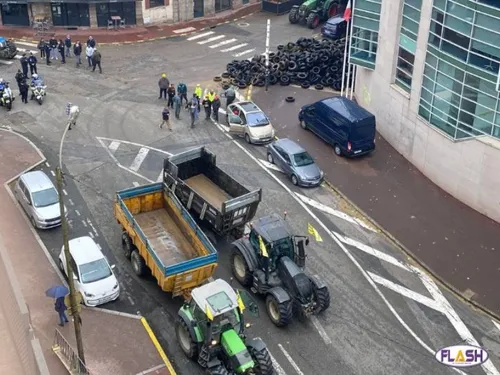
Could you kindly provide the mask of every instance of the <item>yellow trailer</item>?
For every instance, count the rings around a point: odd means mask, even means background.
[[[162,290],[172,293],[173,297],[182,295],[188,299],[192,289],[201,285],[212,276],[217,266],[218,256],[217,251],[175,195],[161,183],[147,185],[128,189],[117,192],[114,207],[114,214],[122,229],[122,243],[125,256],[131,260],[134,272],[142,277],[149,268]]]

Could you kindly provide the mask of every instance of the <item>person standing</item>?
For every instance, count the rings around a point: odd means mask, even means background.
[[[65,311],[66,313],[67,308],[64,302],[64,297],[60,297],[56,299],[55,304],[55,311],[59,313],[58,314],[60,321],[59,326],[64,327],[65,323],[69,323],[69,321],[67,317]]]
[[[173,108],[173,99],[176,93],[174,84],[170,84],[170,85],[167,90],[167,94],[168,98],[167,106],[170,108]]]
[[[64,41],[65,47],[65,56],[67,57],[71,57],[71,49],[72,43],[70,35],[68,34],[65,39]]]
[[[96,43],[95,39],[91,36],[89,36],[89,40],[88,38],[86,45],[91,47],[94,48],[96,47]]]
[[[64,64],[65,64],[65,47],[64,43],[60,38],[58,46],[58,51],[61,56],[61,63]]]
[[[41,38],[39,43],[38,44],[37,48],[40,50],[40,56],[42,59],[45,58],[46,45],[46,41],[45,43],[44,38]]]
[[[47,42],[45,45],[45,53],[46,63],[47,65],[51,65],[50,56],[51,58],[51,49],[49,44]]]
[[[53,37],[49,40],[50,52],[50,56],[51,60],[56,60],[58,59],[57,54],[58,43],[56,39]]]
[[[24,76],[28,77],[28,58],[26,57],[26,53],[23,53],[22,57],[20,58],[21,68],[22,66],[22,71],[24,75]]]
[[[28,95],[29,87],[25,79],[24,79],[19,83],[19,87],[21,98],[22,98],[22,102],[26,104],[28,103]]]
[[[94,51],[92,57],[92,63],[93,67],[92,72],[94,72],[97,65],[99,68],[99,73],[102,74],[101,61],[101,57],[100,50],[99,52],[95,46]]]
[[[37,58],[34,56],[32,52],[31,52],[29,57],[28,60],[31,75],[36,74],[37,74]]]
[[[180,97],[181,101],[181,107],[183,103],[184,98],[186,102],[186,108],[188,104],[187,91],[187,86],[182,81],[178,84],[177,88],[177,92]]]
[[[234,102],[236,94],[234,89],[231,85],[225,92],[226,102],[226,107],[230,105],[230,104]]]
[[[160,129],[162,129],[164,124],[166,124],[169,130],[172,131],[169,118],[170,113],[168,107],[164,107],[163,111],[162,112],[162,121],[159,126]]]
[[[92,57],[94,52],[94,48],[89,45],[87,41],[86,54],[88,65],[89,68],[92,67]]]
[[[196,89],[195,87],[195,92],[194,92],[197,96],[200,101],[202,99],[203,91],[200,84],[197,84]]]
[[[82,64],[81,59],[82,47],[80,41],[78,41],[74,44],[73,51],[76,62],[76,66],[77,68]]]
[[[212,103],[212,112],[213,110],[214,119],[217,123],[219,122],[219,118],[218,115],[221,104],[219,96],[216,94]]]
[[[180,119],[180,114],[182,102],[181,97],[178,92],[174,97],[173,99],[173,103],[175,114],[176,119]]]
[[[160,90],[160,94],[158,99],[162,99],[162,97],[165,99],[167,99],[167,89],[169,88],[170,84],[168,79],[165,73],[163,73],[159,81],[158,80],[158,85]]]
[[[190,104],[191,126],[191,128],[194,128],[195,126],[195,121],[198,119],[199,115],[199,100],[196,95],[194,92]]]
[[[15,79],[18,85],[19,89],[20,91],[21,89],[21,85],[22,81],[26,79],[26,77],[21,71],[21,69],[18,69],[18,71],[15,76]],[[20,93],[21,95],[21,92]]]
[[[205,120],[209,120],[210,119],[211,111],[211,106],[209,98],[209,94],[206,94],[205,98],[203,99],[202,104],[204,108],[205,114]]]

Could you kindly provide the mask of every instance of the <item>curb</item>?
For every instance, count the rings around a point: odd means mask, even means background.
[[[153,344],[156,348],[160,356],[164,362],[166,367],[168,370],[170,375],[177,375],[177,374],[171,363],[157,339],[147,321],[144,317],[141,317],[140,319]]]

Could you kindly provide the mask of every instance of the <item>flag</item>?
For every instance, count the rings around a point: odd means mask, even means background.
[[[263,241],[261,236],[259,236],[259,245],[261,253],[261,255],[265,257],[269,257],[266,247]]]
[[[245,306],[241,297],[239,291],[237,291],[237,298],[238,306],[240,310],[240,312],[243,312],[245,310]]]
[[[210,321],[213,321],[214,318],[212,313],[208,304],[206,306],[205,313],[207,317]]]
[[[351,0],[349,0],[346,7],[344,12],[343,19],[348,22],[350,21],[352,12],[351,5]]]
[[[317,242],[321,242],[323,241],[321,237],[315,228],[309,223],[308,224],[308,233],[314,236],[314,237]]]

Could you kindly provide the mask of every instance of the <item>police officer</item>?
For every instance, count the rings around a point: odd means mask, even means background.
[[[36,74],[37,74],[37,62],[38,62],[36,57],[34,56],[32,52],[31,52],[29,57],[28,60],[29,65],[30,69],[31,75]]]
[[[21,98],[22,98],[22,102],[26,104],[28,103],[28,95],[29,87],[25,79],[24,79],[19,83],[19,87]]]
[[[26,57],[26,53],[23,53],[22,58],[21,56],[20,61],[22,68],[23,73],[27,78],[28,74],[28,58]]]
[[[21,85],[22,81],[26,79],[26,76],[22,73],[20,69],[18,69],[18,71],[15,76],[15,79],[17,83],[21,94]]]

